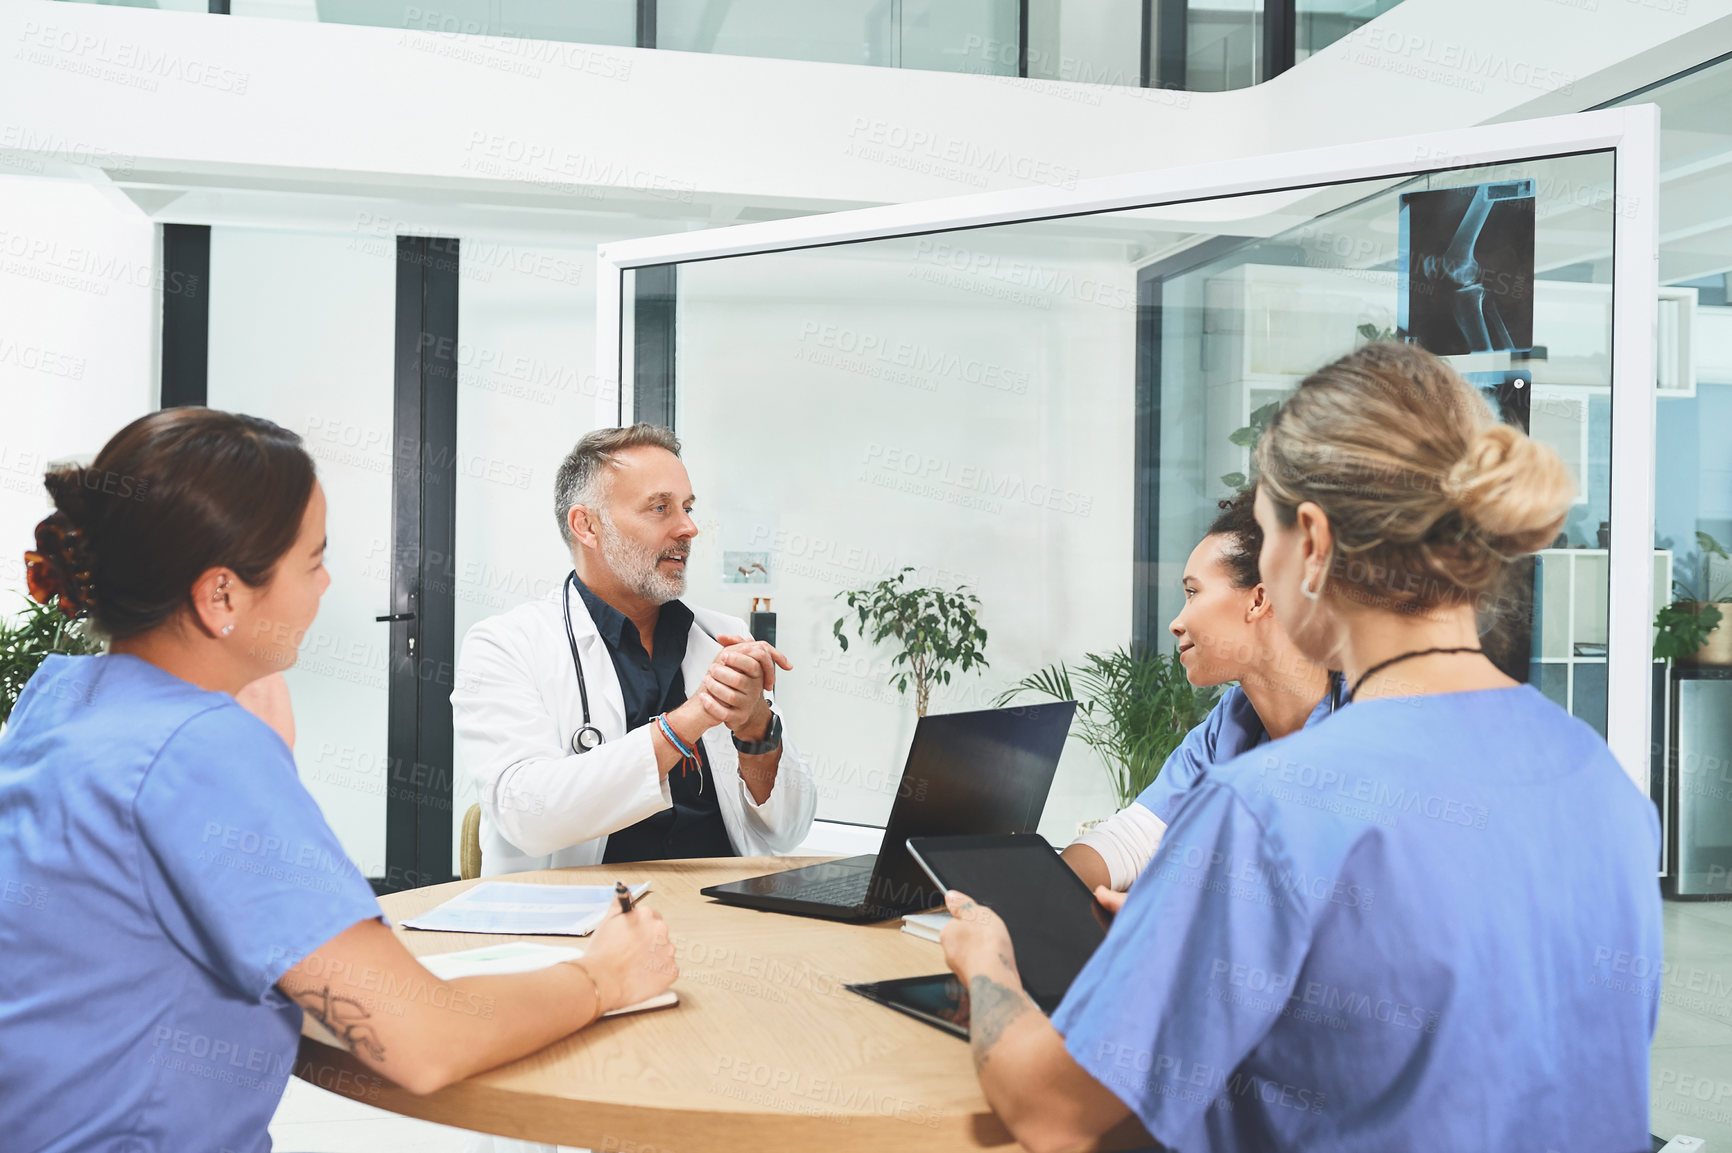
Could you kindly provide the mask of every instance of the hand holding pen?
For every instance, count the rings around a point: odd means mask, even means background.
[[[596,986],[598,1014],[646,1000],[665,990],[678,976],[674,948],[661,915],[652,908],[637,912],[631,890],[622,883],[615,883],[618,912],[611,912],[589,939],[580,962]]]

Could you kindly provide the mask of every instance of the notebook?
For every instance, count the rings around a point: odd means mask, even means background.
[[[929,941],[938,942],[944,927],[953,919],[948,912],[911,914],[903,918],[902,931]]]
[[[541,884],[492,881],[481,883],[430,910],[399,922],[403,927],[421,930],[509,935],[588,935],[605,917],[616,900],[613,886]],[[650,888],[647,882],[630,887],[635,902]]]
[[[418,957],[418,961],[440,980],[449,981],[466,977],[502,975],[527,972],[582,957],[583,950],[573,947],[552,946],[529,942],[511,942],[462,951]],[[670,989],[655,997],[608,1012],[603,1016],[614,1016],[677,1004],[679,999],[675,991]]]

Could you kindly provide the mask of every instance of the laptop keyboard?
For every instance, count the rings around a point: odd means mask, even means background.
[[[872,873],[866,871],[819,880],[796,879],[786,887],[785,894],[817,903],[846,907],[859,906],[866,897]]]
[[[736,884],[744,891],[756,895],[795,899],[844,908],[861,906],[867,895],[873,874],[873,857],[866,856],[812,866],[807,866],[754,878]]]

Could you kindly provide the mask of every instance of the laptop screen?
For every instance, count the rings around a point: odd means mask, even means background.
[[[887,916],[942,904],[942,897],[909,854],[904,843],[911,837],[1032,832],[1037,828],[1076,706],[1074,700],[920,717],[906,765],[890,815],[867,902]]]

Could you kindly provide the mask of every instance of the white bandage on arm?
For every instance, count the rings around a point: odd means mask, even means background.
[[[1127,890],[1153,858],[1167,826],[1142,804],[1135,803],[1090,830],[1074,843],[1088,846],[1100,855],[1108,867],[1110,888],[1120,892]]]

